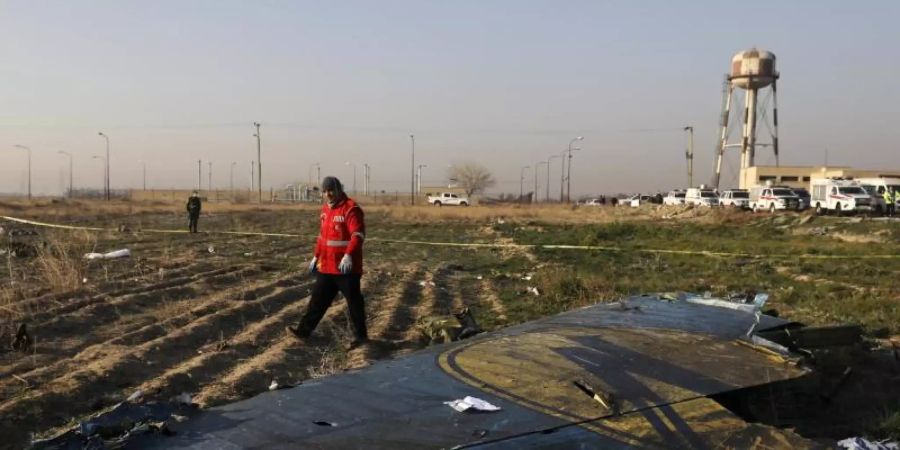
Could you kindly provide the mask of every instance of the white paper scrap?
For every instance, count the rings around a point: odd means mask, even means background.
[[[501,408],[481,399],[469,396],[467,396],[462,399],[445,402],[444,403],[459,412],[463,412],[471,410],[487,412],[493,412],[501,410]]]

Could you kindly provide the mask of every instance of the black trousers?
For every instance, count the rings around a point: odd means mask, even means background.
[[[193,214],[195,213],[189,213],[189,230],[192,234],[197,232],[197,225],[199,217],[199,213]]]
[[[346,299],[350,318],[354,329],[356,339],[367,339],[367,334],[364,299],[360,289],[361,274],[355,274],[337,275],[317,273],[309,302],[304,316],[297,325],[298,330],[300,335],[310,335],[316,327],[332,303],[338,292],[342,293]]]

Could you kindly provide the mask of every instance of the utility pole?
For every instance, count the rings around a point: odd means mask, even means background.
[[[367,196],[369,195],[369,178],[370,166],[366,163],[364,163],[364,195]]]
[[[230,181],[229,185],[230,191],[230,195],[234,196],[234,185],[233,178],[234,168],[237,163],[233,161],[230,165]]]
[[[250,180],[250,194],[252,195],[253,189],[254,191],[255,177],[255,161],[251,161]]]
[[[141,159],[142,169],[143,187],[143,191],[147,191],[146,176],[146,162],[142,160]]]
[[[261,138],[259,129],[260,129],[261,124],[257,122],[252,123],[256,127],[256,132],[254,135],[257,139],[257,173],[258,181],[257,185],[258,191],[258,203],[262,204],[262,191],[261,184],[262,186],[261,153]]]
[[[67,152],[63,151],[58,151],[58,153],[68,156],[69,160],[69,189],[68,196],[70,199],[73,195],[73,158],[71,154]]]
[[[534,165],[534,188],[533,203],[538,203],[538,168],[543,164],[548,164],[547,162],[541,161]]]
[[[98,135],[104,137],[106,141],[106,147],[105,170],[105,186],[106,200],[109,201],[110,199],[110,148],[109,139],[107,135],[102,132],[98,132]]]
[[[417,166],[417,182],[416,189],[417,195],[421,195],[421,180],[422,168],[428,167],[427,166],[427,165],[421,164]]]
[[[523,199],[524,191],[523,193],[524,179],[524,173],[526,169],[530,168],[530,166],[525,166],[521,168],[520,175],[520,190],[519,203],[522,203]]]
[[[15,147],[23,149],[27,151],[28,157],[28,174],[27,178],[28,182],[27,191],[27,197],[29,201],[32,199],[32,190],[31,171],[32,173],[31,166],[31,150],[29,147],[22,145],[15,145]]]
[[[212,163],[210,160],[208,163],[208,192],[212,193]]]
[[[682,129],[685,131],[688,131],[688,147],[686,151],[686,157],[688,173],[688,187],[693,187],[693,183],[692,179],[693,175],[693,126],[686,126]]]
[[[202,160],[198,160],[198,178],[197,185],[198,195],[202,188]]]
[[[415,205],[415,139],[414,134],[411,133],[409,136],[411,141],[411,205]]]

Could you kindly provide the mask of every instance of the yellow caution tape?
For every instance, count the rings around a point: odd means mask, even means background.
[[[713,257],[754,258],[758,259],[767,258],[781,259],[790,258],[813,259],[900,259],[900,254],[835,255],[813,254],[753,254],[749,253],[696,250],[653,249],[639,248],[625,248],[612,246],[555,244],[469,243],[439,242],[389,239],[369,237],[366,241],[374,241],[391,244],[403,244],[479,248],[510,248],[533,249],[568,250],[585,250],[619,252],[690,255]],[[105,231],[119,231],[115,229],[55,224],[0,215],[0,219],[20,223],[51,228],[70,230]],[[299,238],[304,236],[299,234],[279,233],[224,231],[205,231],[206,234],[216,234],[254,236],[287,237]],[[188,230],[141,229],[136,231],[151,233],[188,233]]]

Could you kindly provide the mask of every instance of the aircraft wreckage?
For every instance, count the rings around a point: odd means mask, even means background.
[[[759,313],[766,297],[761,294],[738,301],[684,295],[638,295],[613,303],[599,304],[455,342],[439,345],[393,360],[381,361],[361,370],[310,380],[290,389],[272,391],[238,402],[197,412],[184,422],[168,421],[166,433],[133,434],[121,443],[127,448],[185,448],[210,449],[255,448],[607,448],[815,448],[817,444],[790,431],[746,422],[710,396],[800,377],[808,373],[790,338],[803,335],[801,325]],[[464,399],[476,409],[459,413],[459,399]]]

